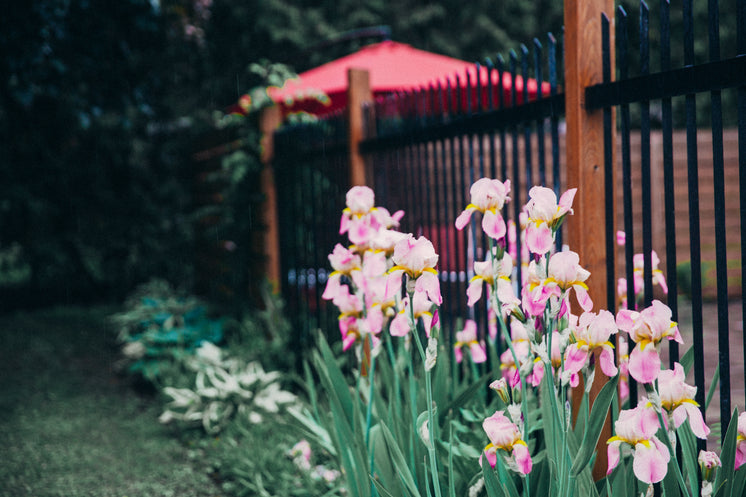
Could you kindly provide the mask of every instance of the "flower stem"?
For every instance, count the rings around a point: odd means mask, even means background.
[[[411,350],[405,350],[407,358],[408,371],[410,408],[412,420],[412,429],[409,442],[410,462],[410,468],[417,484],[417,478],[415,452],[415,439],[417,436],[417,419],[416,384],[414,374],[414,368],[412,358]]]
[[[429,446],[427,446],[432,476],[433,486],[435,493],[435,497],[441,497],[440,484],[438,474],[437,460],[435,450],[435,425],[433,413],[432,384],[431,386],[431,372],[425,367],[425,374],[427,401]],[[418,333],[415,319],[413,306],[414,292],[409,293],[410,305],[410,316],[412,333],[415,339],[416,344],[424,366],[426,362],[426,355]]]
[[[494,273],[493,269],[493,279],[491,292],[494,297],[494,310],[500,329],[500,331],[508,346],[512,356],[520,379],[522,395],[521,398],[521,409],[523,417],[522,430],[522,439],[527,440],[528,409],[527,398],[528,393],[526,381],[520,370],[520,366],[517,355],[513,346],[512,340],[502,315],[502,311],[499,298],[497,292],[497,283],[498,279]],[[496,261],[496,256],[494,252],[494,240],[489,237],[490,249],[489,251],[492,265],[494,269]],[[530,490],[529,477],[524,477],[525,484],[524,488],[526,496],[530,496]],[[493,305],[493,299],[490,299],[490,305]]]
[[[401,407],[400,403],[401,391],[399,372],[397,368],[396,356],[394,352],[392,342],[393,340],[387,329],[384,333],[384,339],[386,343],[386,348],[392,368],[394,376],[394,405],[395,413],[399,419],[401,416]]]
[[[369,386],[368,402],[366,416],[366,423],[365,442],[366,446],[369,446],[369,440],[372,418],[372,408],[374,392],[374,388],[375,358],[372,352],[373,345],[372,344],[372,337],[369,335],[365,338],[369,341],[371,350],[370,359],[370,367],[368,376]]]
[[[658,417],[661,430],[663,434],[663,441],[669,451],[674,463],[670,465],[673,466],[675,471],[675,475],[678,483],[686,497],[690,497],[690,493],[683,478],[676,453],[671,443],[661,411],[656,405],[655,407],[656,413]],[[657,393],[651,384],[645,384],[646,393]]]

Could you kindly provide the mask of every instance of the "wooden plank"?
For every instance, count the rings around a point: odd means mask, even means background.
[[[282,123],[282,111],[277,105],[263,109],[260,119],[260,130],[262,134],[261,142],[262,154],[261,158],[263,165],[260,178],[262,191],[265,197],[262,207],[262,219],[265,229],[263,236],[263,252],[266,266],[266,276],[271,285],[274,292],[280,292],[281,278],[280,259],[279,224],[275,175],[272,163],[274,152],[273,142],[274,132]]]
[[[574,205],[574,216],[568,220],[568,239],[570,248],[579,254],[581,265],[592,273],[588,282],[590,295],[597,309],[608,308],[606,292],[606,268],[604,194],[604,166],[603,111],[588,112],[584,107],[585,88],[602,82],[602,55],[601,18],[603,12],[610,19],[614,20],[614,0],[564,0],[565,42],[565,72],[567,139],[566,149],[567,171],[567,188],[578,187]],[[593,471],[594,478],[598,480],[605,476],[607,465],[606,441],[611,435],[611,419],[608,415],[597,446],[597,457]],[[596,376],[590,394],[592,402],[607,380],[597,367]],[[575,409],[579,406],[582,393],[582,386],[573,390],[573,404]],[[613,28],[611,45],[613,53]]]
[[[351,186],[362,186],[367,184],[367,179],[365,161],[359,150],[359,145],[364,137],[365,125],[364,121],[363,104],[372,103],[373,98],[370,86],[369,71],[362,69],[350,68],[347,73],[348,81],[347,97],[348,101],[347,111],[348,115],[348,126],[350,177]]]

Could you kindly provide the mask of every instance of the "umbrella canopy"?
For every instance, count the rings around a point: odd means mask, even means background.
[[[460,87],[465,88],[468,80],[475,88],[477,83],[477,68],[476,64],[414,48],[408,45],[391,41],[383,41],[363,48],[358,51],[300,74],[297,79],[290,80],[281,88],[268,89],[269,96],[287,112],[303,111],[321,115],[345,108],[347,98],[347,71],[351,68],[369,70],[370,86],[375,98],[393,93],[423,88],[440,83],[445,86],[448,80],[455,86],[457,76]],[[507,73],[502,76],[506,102],[510,102],[510,92],[513,85],[511,76]],[[479,81],[486,94],[488,71],[483,66],[480,71]],[[536,80],[528,80],[529,98],[535,98],[537,91]],[[498,92],[497,73],[493,70],[492,75],[494,92]],[[522,77],[516,77],[516,87],[522,94],[523,86]],[[321,92],[330,98],[322,103],[315,97]],[[543,92],[548,95],[547,84]],[[516,101],[523,101],[520,94]]]

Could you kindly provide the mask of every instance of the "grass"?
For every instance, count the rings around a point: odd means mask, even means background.
[[[156,398],[136,393],[126,379],[115,372],[117,353],[113,332],[105,320],[116,309],[99,307],[90,309],[78,308],[58,308],[0,316],[0,464],[0,496],[69,497],[85,496],[116,497],[160,496],[205,497],[222,495],[200,460],[199,451],[189,449],[156,421],[161,407]]]

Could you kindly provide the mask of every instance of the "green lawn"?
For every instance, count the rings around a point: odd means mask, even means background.
[[[0,316],[0,496],[68,497],[85,496],[107,497],[172,496],[185,497],[222,495],[199,460],[199,451],[191,451],[156,421],[160,411],[157,399],[136,393],[126,379],[115,373],[117,353],[113,332],[105,321],[115,308],[59,308]]]

